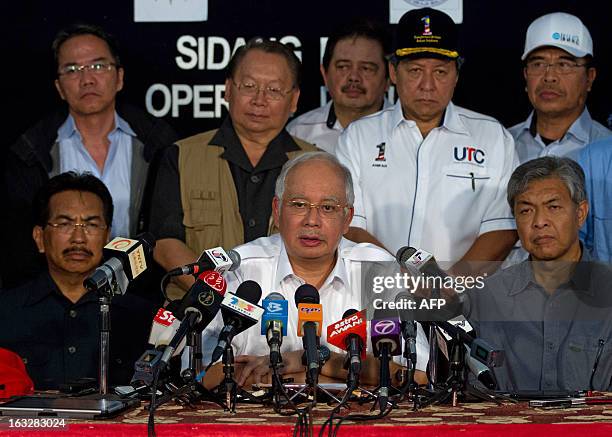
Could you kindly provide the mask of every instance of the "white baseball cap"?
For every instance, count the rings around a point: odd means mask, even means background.
[[[587,28],[578,17],[562,12],[555,12],[539,17],[531,23],[527,31],[524,52],[521,59],[525,60],[529,53],[540,47],[547,46],[557,47],[567,52],[576,57],[583,57],[587,55],[593,55],[593,45],[591,36]]]

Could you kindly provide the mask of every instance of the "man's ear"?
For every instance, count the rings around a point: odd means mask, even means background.
[[[280,218],[280,201],[278,197],[274,196],[272,203],[273,216],[274,224],[276,228],[279,228]]]
[[[578,204],[576,214],[577,212],[578,228],[582,228],[588,214],[589,207],[588,202],[585,200]]]
[[[43,253],[45,252],[44,241],[44,232],[42,227],[37,225],[33,228],[32,235],[38,249],[39,253]]]

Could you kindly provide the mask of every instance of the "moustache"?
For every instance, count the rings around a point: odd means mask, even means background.
[[[550,91],[554,92],[558,94],[562,94],[562,91],[556,87],[555,87],[548,85],[544,85],[546,86],[541,86],[536,88],[536,93],[540,93],[544,91]]]
[[[341,89],[342,92],[346,92],[350,90],[356,90],[362,93],[364,93],[366,92],[365,88],[358,84],[350,83],[348,84],[343,86]]]
[[[62,253],[63,255],[67,255],[74,252],[84,253],[90,256],[93,256],[93,252],[88,249],[84,247],[72,247],[65,249]]]

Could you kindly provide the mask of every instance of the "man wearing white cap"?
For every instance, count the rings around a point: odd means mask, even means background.
[[[593,64],[593,45],[591,35],[579,18],[566,13],[557,12],[542,16],[531,23],[527,31],[524,51],[522,58],[524,65],[523,73],[526,81],[526,92],[534,109],[525,122],[512,127],[510,131],[514,138],[521,163],[535,158],[549,155],[566,156],[576,159],[580,149],[590,142],[612,135],[611,131],[592,119],[586,107],[586,100],[596,76],[596,70]]]

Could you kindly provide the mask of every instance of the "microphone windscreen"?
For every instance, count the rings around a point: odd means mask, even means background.
[[[250,280],[246,280],[238,286],[235,295],[242,299],[254,304],[257,304],[261,298],[262,290],[260,286],[257,282]]]
[[[309,284],[304,284],[297,288],[294,298],[296,306],[307,303],[310,304],[320,304],[320,298],[318,290],[313,286]]]
[[[396,260],[402,265],[417,251],[414,247],[404,246],[399,249],[396,254]]]
[[[233,250],[230,250],[226,252],[228,256],[232,262],[232,264],[229,270],[232,271],[236,270],[240,265],[241,263],[241,258],[238,252],[237,252]]]
[[[344,319],[358,312],[356,309],[349,309],[345,311],[342,317]]]

